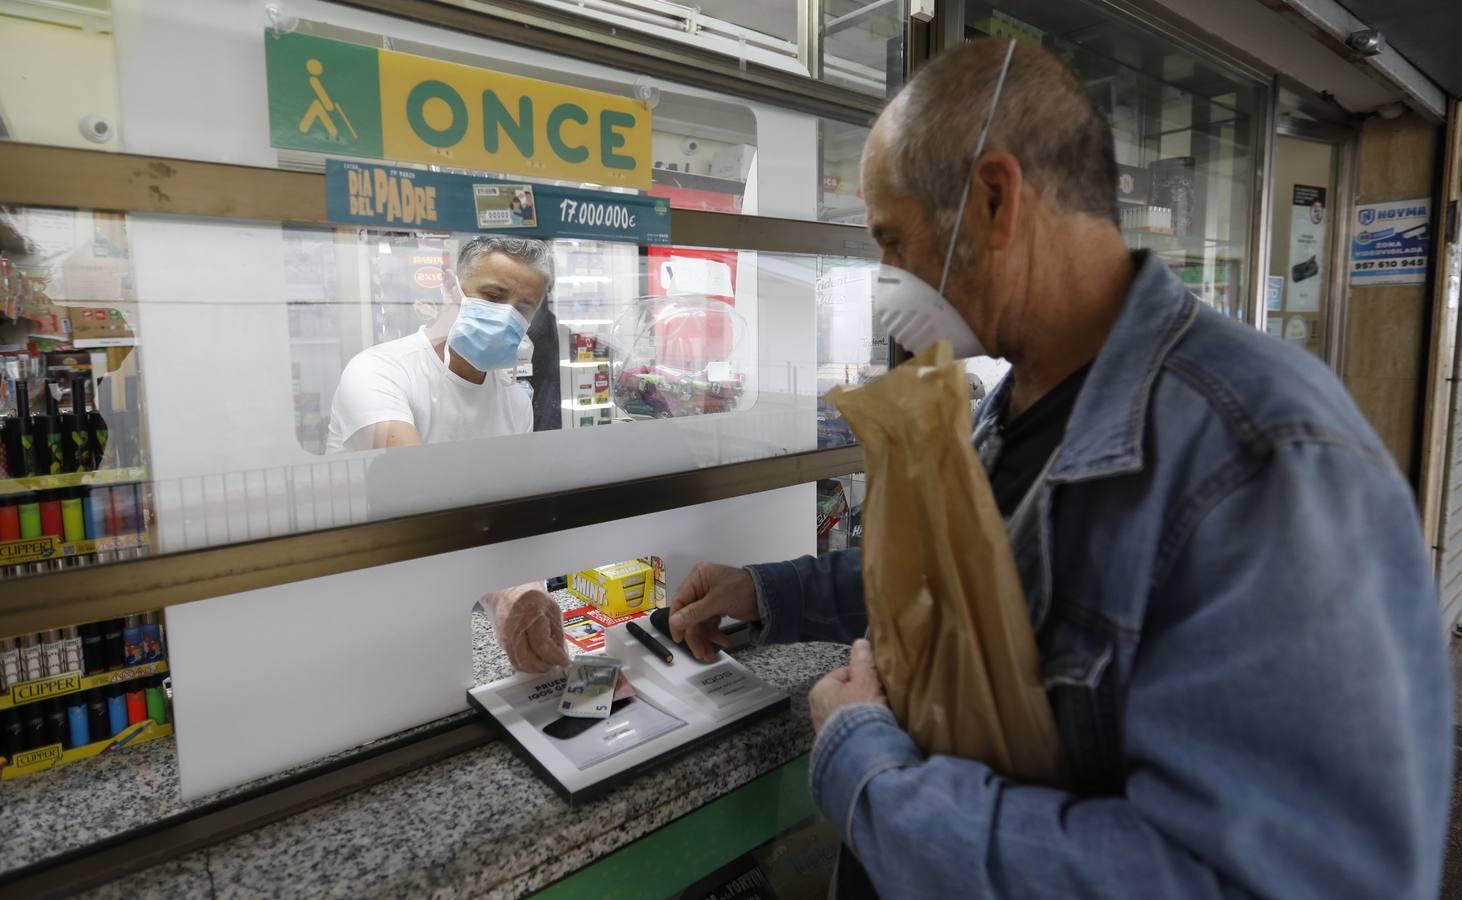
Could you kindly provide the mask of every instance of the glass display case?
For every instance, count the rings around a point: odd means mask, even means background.
[[[1265,86],[1098,4],[1027,0],[994,4],[971,1],[964,6],[968,34],[1014,38],[1038,43],[1062,57],[1085,83],[1093,104],[1112,124],[1120,175],[1118,194],[1120,226],[1130,246],[1160,255],[1202,301],[1229,316],[1246,317],[1258,286],[1251,262],[1251,238],[1259,188]]]
[[[5,252],[0,351],[8,496],[25,499],[36,490],[127,493],[124,555],[81,550],[101,535],[59,533],[6,572],[44,570],[288,534],[626,477],[747,460],[851,443],[818,399],[835,384],[859,383],[887,367],[888,341],[872,322],[872,263],[834,257],[576,240],[545,242],[555,271],[552,290],[530,323],[508,376],[533,416],[508,426],[446,439],[422,434],[426,447],[389,452],[352,445],[348,433],[331,447],[332,413],[338,417],[343,376],[353,360],[426,336],[440,357],[463,298],[452,294],[463,269],[455,261],[473,235],[245,225],[9,207],[2,212],[13,242]],[[644,437],[628,439],[629,459],[606,460],[591,476],[556,461],[579,453],[585,426],[639,423]],[[512,482],[471,477],[473,453],[491,453],[523,462]],[[86,447],[52,454],[44,438],[68,430],[85,436]],[[30,502],[4,507],[31,522]]]

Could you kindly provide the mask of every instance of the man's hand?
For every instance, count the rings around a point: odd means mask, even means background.
[[[809,697],[814,732],[820,732],[827,721],[837,710],[847,705],[873,703],[886,706],[887,702],[868,641],[860,639],[853,644],[850,664],[827,674],[810,690]]]
[[[548,594],[541,582],[527,584],[493,593],[482,598],[481,602],[492,614],[498,642],[507,652],[515,670],[537,674],[568,665],[570,660],[564,646],[561,609]]]
[[[719,623],[723,615],[745,621],[760,620],[755,585],[750,574],[742,569],[718,564],[702,563],[695,567],[672,599],[670,620],[671,636],[677,642],[685,642],[698,659],[708,661],[714,658],[718,647],[728,647],[731,640],[720,631]]]

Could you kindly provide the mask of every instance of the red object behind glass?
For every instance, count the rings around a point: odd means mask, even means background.
[[[707,362],[728,360],[734,345],[734,326],[729,316],[709,316],[694,324],[682,322],[674,329],[656,333],[656,360],[659,365],[694,371],[701,370]],[[676,258],[702,262],[725,267],[732,293],[696,292],[698,296],[712,297],[734,307],[738,255],[737,251],[727,251],[655,246],[647,249],[650,296],[659,297],[671,295]]]

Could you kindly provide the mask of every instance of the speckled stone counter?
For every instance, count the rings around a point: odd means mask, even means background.
[[[12,870],[153,823],[158,820],[334,762],[361,749],[357,748],[190,802],[181,800],[174,738],[167,737],[24,779],[3,783],[0,790],[0,872]],[[466,712],[391,736],[392,740],[472,714]]]
[[[517,897],[541,888],[807,751],[812,741],[805,693],[818,676],[846,662],[847,649],[829,644],[749,649],[736,655],[758,676],[789,691],[793,700],[792,712],[756,724],[672,762],[654,775],[637,778],[602,799],[571,809],[502,742],[490,744],[93,891],[92,898],[325,896],[354,897]],[[0,858],[8,869],[187,809],[178,799],[175,758],[170,739],[139,747],[97,766],[79,765],[4,787],[5,816],[20,827],[14,834],[0,828]],[[474,617],[475,677],[480,684],[505,676],[510,670],[485,614]]]

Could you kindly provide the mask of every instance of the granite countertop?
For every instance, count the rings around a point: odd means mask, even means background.
[[[96,898],[200,896],[520,896],[542,887],[809,750],[812,739],[805,693],[818,676],[846,662],[846,648],[825,643],[749,649],[736,654],[756,675],[792,693],[792,713],[759,722],[670,763],[653,778],[640,776],[600,799],[571,809],[502,742],[489,744],[95,890],[85,896]],[[0,796],[16,829],[0,829],[0,860],[11,869],[191,808],[178,799],[176,759],[171,738],[5,785]],[[511,674],[507,660],[494,639],[488,615],[474,616],[475,680],[480,684]],[[227,792],[198,800],[198,806],[228,796]],[[672,779],[677,789],[667,797],[663,779]],[[241,792],[273,779],[236,788]]]
[[[16,827],[0,828],[0,872],[12,870],[163,819],[349,757],[368,744],[189,802],[181,800],[175,739],[167,737],[0,785],[0,804]],[[490,615],[478,609],[473,618],[474,678],[478,685],[512,673],[507,657],[494,638]],[[475,713],[467,711],[383,738],[393,740],[455,720],[468,719]],[[582,604],[562,591],[553,596],[566,610]]]

